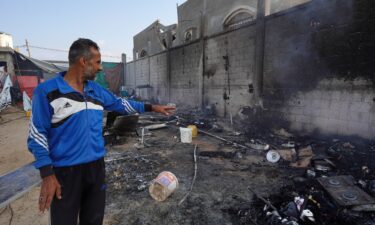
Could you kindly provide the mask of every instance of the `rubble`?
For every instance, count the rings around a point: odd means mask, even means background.
[[[212,129],[212,124],[224,124],[217,120],[202,118],[196,121],[205,121],[203,128],[199,128],[200,135],[189,144],[184,144],[174,137],[179,126],[187,124],[186,119],[180,115],[163,120],[149,117],[147,123],[141,123],[142,128],[151,122],[155,124],[166,123],[168,127],[154,131],[144,139],[145,148],[134,149],[134,143],[139,143],[136,136],[128,137],[126,145],[108,146],[110,153],[107,157],[108,187],[109,210],[118,224],[293,224],[318,224],[327,225],[346,224],[350,225],[375,224],[373,211],[374,207],[372,199],[375,195],[375,175],[371,172],[375,169],[371,159],[375,152],[371,151],[373,143],[366,142],[346,144],[348,140],[322,140],[286,135],[284,129],[281,136],[268,131],[264,133],[251,133],[240,128],[222,126],[223,129],[218,136]],[[161,171],[172,171],[179,179],[180,187],[176,192],[162,203],[153,203],[147,192],[147,188],[152,180]],[[322,185],[320,181],[350,175],[353,179],[350,187],[356,194],[368,200],[352,205],[340,204],[340,195],[336,196]],[[274,207],[264,207],[266,204],[246,191],[249,185],[255,190],[259,190]],[[276,153],[281,157],[274,163],[267,163],[265,146],[272,152]],[[197,144],[201,147],[192,155],[192,147]],[[260,150],[254,150],[248,143],[257,144]],[[348,192],[345,197],[354,199],[353,192]],[[195,168],[198,162],[200,166],[199,171]],[[233,135],[236,131],[241,135]],[[121,207],[121,212],[115,209]]]

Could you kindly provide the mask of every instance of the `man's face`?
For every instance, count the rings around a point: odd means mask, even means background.
[[[84,68],[84,79],[87,80],[94,80],[96,76],[96,72],[97,73],[102,70],[101,59],[101,55],[99,51],[94,48],[91,48],[91,53],[92,57],[89,59],[84,61],[86,62]]]

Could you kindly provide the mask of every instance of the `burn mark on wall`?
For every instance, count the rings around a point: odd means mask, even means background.
[[[265,72],[264,79],[266,92],[265,97],[272,101],[276,98],[284,102],[300,92],[307,92],[313,90],[325,79],[353,80],[360,78],[371,80],[375,85],[375,13],[375,1],[367,0],[349,0],[345,1],[335,0],[328,1],[320,0],[315,0],[296,11],[279,16],[268,16],[266,26]]]
[[[254,88],[253,84],[249,84],[248,87],[249,87],[248,90],[249,93],[253,93],[254,92]]]
[[[321,60],[327,67],[329,73],[339,79],[349,80],[353,80],[357,78],[363,78],[367,80],[371,80],[375,85],[375,18],[374,13],[375,9],[375,5],[374,1],[368,0],[359,0],[357,1],[352,1],[352,5],[347,10],[353,14],[351,19],[344,24],[327,26],[321,29],[319,28],[313,33],[312,40]],[[334,7],[328,3],[326,5],[330,7]]]
[[[230,99],[230,98],[226,91],[225,91],[223,95],[223,100],[226,101]]]
[[[207,78],[213,77],[215,75],[217,68],[217,66],[216,65],[212,65],[208,68],[207,69],[204,74]]]

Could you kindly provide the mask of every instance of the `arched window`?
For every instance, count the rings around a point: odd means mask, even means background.
[[[195,40],[197,37],[197,28],[190,28],[185,31],[184,40],[185,42],[189,42]]]
[[[142,50],[140,54],[140,58],[146,57],[147,55],[147,51],[146,50]]]
[[[254,8],[248,7],[242,7],[234,10],[226,16],[224,20],[223,25],[225,29],[234,29],[240,27],[249,23],[255,20],[256,18],[256,11]]]

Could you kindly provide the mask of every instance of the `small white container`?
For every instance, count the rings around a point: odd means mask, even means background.
[[[183,143],[191,143],[192,141],[192,129],[188,128],[186,128],[180,127],[180,131],[181,141]]]

